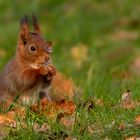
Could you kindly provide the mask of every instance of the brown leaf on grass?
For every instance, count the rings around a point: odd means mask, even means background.
[[[132,98],[131,100],[131,94],[130,90],[128,90],[122,94],[122,104],[127,104],[131,103]]]
[[[65,115],[70,115],[74,114],[76,107],[74,103],[75,102],[69,101],[64,101],[66,100],[61,101],[53,102],[46,99],[43,99],[40,104],[38,104],[31,106],[31,110],[39,114],[46,114],[47,117],[53,117],[51,118],[56,117],[57,117],[58,114],[61,113]]]
[[[140,140],[140,137],[132,136],[125,139],[126,140]]]
[[[137,117],[136,115],[135,121],[135,125],[140,125],[140,115],[138,115]]]
[[[121,18],[117,20],[113,23],[115,23],[115,25],[124,26],[128,25],[130,23],[130,19],[128,17],[124,17],[122,18]]]
[[[125,140],[136,140],[136,136],[133,136],[125,138]]]
[[[54,102],[48,101],[47,99],[43,99],[45,100],[42,100],[41,104],[39,106],[38,104],[31,107],[31,111],[32,110],[38,114],[41,115],[43,114],[46,115],[47,119],[49,117],[50,119],[54,119],[58,121],[64,125],[67,129],[71,129],[74,126],[75,118],[73,115],[75,114],[76,107],[74,103],[71,101],[64,101],[66,100]]]
[[[60,120],[61,123],[68,129],[72,129],[72,128],[74,125],[75,121],[75,117],[73,116],[69,117],[68,118],[66,117],[62,117]]]
[[[6,55],[6,51],[4,49],[0,49],[0,58],[4,57]]]
[[[100,107],[104,106],[104,101],[101,99],[97,98],[93,101],[95,101],[95,105],[100,106]]]
[[[88,112],[92,111],[95,107],[94,99],[92,98],[88,99],[85,103],[82,104],[82,108],[85,108]]]
[[[1,114],[0,117],[0,126],[5,126],[16,127],[16,121],[12,118],[10,118],[12,117],[7,115]]]
[[[100,107],[104,106],[104,101],[102,99],[98,98],[90,98],[90,99],[86,101],[83,105],[85,107],[86,105],[87,110],[90,111],[96,107],[94,106],[100,106]]]
[[[92,134],[93,134],[96,127],[95,125],[89,125],[87,128],[89,133]]]
[[[63,117],[60,118],[63,119],[66,115],[66,117],[74,115],[76,107],[74,103],[75,102],[69,101],[62,101],[56,102],[48,101],[47,99],[43,99],[40,104],[32,105],[30,109],[31,109],[32,112],[30,112],[31,118],[33,112],[37,113],[38,117],[40,114],[40,116],[45,115],[47,119],[48,118],[53,119],[57,119],[57,117],[60,113],[63,114]],[[25,122],[26,115],[26,111],[27,109],[23,107],[19,107],[19,108],[12,110],[14,111],[9,111],[9,112],[4,114],[0,114],[0,128],[1,126],[4,130],[6,127],[10,127],[14,128],[18,126],[18,124],[24,128],[28,127],[27,126]],[[49,129],[49,126],[47,124],[39,125],[35,124],[33,128],[36,131],[45,131]],[[72,120],[73,118],[69,121],[69,120],[62,121],[66,127],[69,127],[74,124],[73,123],[74,121]],[[61,120],[57,120],[60,121],[61,123]],[[20,120],[17,119],[19,118]]]
[[[122,94],[121,106],[125,109],[134,109],[135,108],[135,104],[132,100],[131,94],[130,90],[128,90]]]
[[[75,64],[75,65],[78,70],[81,69],[84,64],[88,59],[88,46],[87,46],[83,44],[78,44],[78,45],[73,47],[71,50],[71,55]]]
[[[44,132],[50,130],[50,126],[45,123],[41,125],[37,124],[39,123],[34,123],[33,127],[34,131],[39,132]]]
[[[114,109],[117,108],[123,108],[128,110],[131,109],[131,110],[135,109],[135,108],[140,106],[140,100],[133,101],[132,98],[132,92],[131,94],[130,90],[128,90],[122,94],[122,98],[120,102],[120,103],[113,107]]]
[[[126,26],[124,27],[129,26],[135,26],[135,27],[139,25],[140,24],[140,20],[138,19],[131,19],[127,17],[123,17],[119,19],[114,22],[116,24],[114,25],[121,26]]]
[[[90,97],[87,101],[82,104],[82,107],[85,109],[89,112],[93,110],[96,106],[103,107],[104,105],[104,101],[102,99]],[[80,106],[81,106],[81,105],[80,104]]]
[[[124,130],[126,127],[125,123],[121,122],[123,123],[120,123],[118,128],[120,129],[118,130]]]
[[[12,111],[8,111],[10,112],[4,114],[0,114],[0,126],[4,127],[8,127],[6,126],[14,128],[17,127],[18,121],[17,123],[17,118],[20,118],[20,125],[22,125],[22,127],[26,128],[27,127],[25,123],[24,122],[26,115],[26,108],[22,107],[20,107]]]
[[[109,139],[107,135],[104,139],[105,140],[111,140],[110,137]]]
[[[87,105],[87,109],[89,112],[95,108],[95,105],[93,100],[91,100],[87,103],[86,107]]]
[[[70,101],[66,101],[62,100],[64,101],[56,102],[56,109],[58,105],[58,109],[63,110],[61,111],[65,113],[64,114],[68,115],[72,115],[75,111],[76,107],[74,103],[75,102]]]
[[[138,76],[140,76],[140,55],[136,57],[132,63],[131,67],[130,68],[132,69],[129,69],[133,72],[132,73]]]
[[[132,54],[132,53],[134,50],[132,46],[124,46],[122,47],[121,47],[114,49],[110,52],[109,53],[105,53],[105,56],[104,54],[103,59],[107,59],[107,61],[114,61],[118,59],[123,58],[123,57],[129,55],[127,54]]]
[[[10,128],[5,128],[7,127],[0,126],[0,140],[2,140],[7,136],[8,136],[10,132]]]
[[[132,79],[133,77],[132,73],[128,70],[124,71],[114,71],[112,72],[112,76],[116,78],[121,80],[124,79]]]
[[[116,30],[118,31],[114,31],[116,32],[109,37],[109,38],[113,40],[114,41],[123,41],[128,40],[129,41],[138,39],[139,35],[139,33],[135,31],[130,31]]]
[[[76,140],[78,139],[70,136],[66,138],[64,139],[66,140]]]

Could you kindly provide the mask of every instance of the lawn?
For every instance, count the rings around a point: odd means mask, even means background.
[[[139,15],[140,9],[139,0],[130,1],[126,0],[78,0],[72,1],[58,0],[44,1],[46,0],[22,1],[14,0],[16,1],[0,1],[0,68],[2,69],[8,60],[14,55],[18,38],[19,24],[20,18],[25,14],[30,15],[35,12],[40,22],[42,31],[46,39],[54,41],[54,50],[52,56],[53,62],[58,70],[68,77],[71,78],[77,87],[76,93],[82,92],[83,94],[80,100],[76,98],[75,101],[78,105],[75,116],[76,118],[73,127],[67,128],[58,122],[47,119],[43,117],[34,119],[27,117],[28,128],[25,129],[20,127],[10,131],[9,135],[4,138],[7,139],[44,139],[63,139],[67,138],[75,140],[109,140],[107,139],[118,140],[125,139],[131,137],[140,137],[140,126],[136,120],[136,119],[140,114],[140,46],[140,20]],[[37,132],[32,129],[32,124],[36,121],[40,123],[47,122],[51,128],[49,131],[43,132]],[[129,96],[127,100],[125,95]],[[130,89],[130,93],[126,91]]]

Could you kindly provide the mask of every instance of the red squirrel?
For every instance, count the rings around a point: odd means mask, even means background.
[[[52,64],[50,55],[52,50],[52,43],[48,41],[45,41],[42,35],[39,24],[37,19],[33,14],[32,18],[33,26],[33,32],[30,32],[29,28],[28,17],[26,16],[23,17],[20,22],[20,30],[17,45],[16,53],[14,57],[10,60],[3,70],[0,75],[0,104],[2,109],[8,108],[12,102],[13,102],[17,95],[19,95],[19,102],[29,102],[29,99],[34,100],[38,98],[40,92],[45,88],[49,87],[53,78],[53,77],[56,73],[56,71],[54,65]]]

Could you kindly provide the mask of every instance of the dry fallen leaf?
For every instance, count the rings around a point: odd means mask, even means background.
[[[71,118],[71,120],[62,119],[66,116],[66,117],[74,115],[76,107],[74,103],[75,102],[69,101],[65,101],[65,100],[57,102],[48,101],[47,99],[43,99],[40,104],[32,105],[30,108],[30,110],[38,114],[38,115],[42,115],[42,114],[46,115],[47,118],[50,117],[50,119],[57,119],[57,117],[60,113],[63,114],[63,117],[61,117],[63,123],[67,128],[67,126],[69,127],[73,125],[74,123],[74,117]],[[22,107],[18,107],[20,108],[15,109],[4,114],[0,114],[0,126],[4,128],[6,127],[10,127],[14,128],[17,127],[18,124],[24,128],[28,127],[27,126],[25,122],[26,114],[26,108]],[[49,126],[46,124],[42,124],[44,125],[40,126],[37,124],[34,125],[34,130],[37,131],[45,131],[49,129]],[[17,121],[18,117],[20,120],[20,122]],[[57,120],[60,121],[61,123],[61,120]]]
[[[94,125],[89,125],[87,128],[89,133],[92,134],[93,134],[95,129],[96,129],[96,126]]]
[[[130,68],[133,74],[138,75],[136,76],[140,76],[140,56],[137,56],[134,60]]]
[[[101,107],[104,106],[104,101],[102,99],[98,99],[98,98],[93,101],[95,101],[95,105],[97,105]]]
[[[0,49],[0,58],[4,57],[6,55],[6,51],[4,49]]]
[[[133,94],[128,90],[122,94],[122,98],[121,105],[124,109],[134,109],[135,108],[135,104],[132,100],[131,94]]]
[[[136,115],[135,121],[135,125],[140,125],[140,115],[138,115],[137,117]]]
[[[72,129],[72,128],[74,125],[75,121],[75,117],[73,116],[72,116],[68,118],[64,117],[61,118],[60,121],[67,129]]]
[[[124,31],[122,30],[118,31],[119,30],[115,31],[115,33],[109,37],[113,40],[119,41],[128,40],[134,40],[138,39],[139,35],[139,33],[134,31]]]
[[[95,107],[96,106],[98,106],[103,107],[104,105],[104,101],[103,100],[98,98],[94,98],[90,97],[84,104],[82,104],[83,107],[87,109],[88,112],[92,111]]]
[[[10,112],[4,114],[0,114],[0,126],[4,127],[8,127],[6,126],[14,128],[17,127],[18,123],[17,119],[21,118],[20,119],[20,126],[21,124],[23,128],[25,128],[28,126],[24,123],[26,112],[25,113],[26,109],[27,108],[21,107],[18,108],[12,111],[8,111]]]
[[[124,140],[136,140],[136,136],[130,136],[132,137],[128,137]]]
[[[136,18],[131,19],[133,18],[123,17],[121,18],[120,19],[115,21],[115,25],[120,26],[120,27],[125,26],[125,27],[128,26],[132,26],[130,27],[135,26],[135,27],[138,26],[140,24],[140,20]]]
[[[71,51],[71,55],[75,64],[75,65],[77,69],[81,69],[81,68],[83,65],[88,59],[88,46],[87,46],[83,44],[78,44],[78,45],[72,48]]]
[[[127,104],[131,103],[131,99],[132,101],[131,96],[131,92],[128,90],[122,94],[122,103]]]
[[[50,126],[45,123],[42,125],[37,124],[39,123],[35,123],[33,126],[34,131],[39,132],[44,132],[50,130]]]
[[[109,139],[107,135],[104,139],[105,140],[111,140],[110,137]]]
[[[89,112],[95,108],[94,100],[95,99],[91,98],[88,100],[83,104],[82,103],[83,108],[86,108],[88,110],[86,111],[90,111]]]
[[[124,130],[126,127],[125,123],[121,123],[120,125],[119,123],[119,128],[120,130]]]
[[[75,138],[70,136],[66,138],[64,139],[66,140],[78,140]]]
[[[10,131],[9,128],[8,128],[1,126],[0,127],[0,140],[2,140],[7,136],[8,136]]]
[[[75,102],[63,100],[61,101],[53,102],[46,99],[43,99],[40,104],[33,105],[31,106],[31,110],[37,113],[43,115],[41,114],[46,114],[47,117],[52,117],[50,118],[58,117],[56,116],[60,113],[66,115],[70,115],[74,114],[76,107],[74,103]]]
[[[1,114],[0,117],[0,126],[5,126],[16,127],[16,120],[15,120],[11,118],[9,117],[11,116]]]

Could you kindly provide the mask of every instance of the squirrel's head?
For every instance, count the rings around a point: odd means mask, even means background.
[[[28,17],[26,16],[25,16],[21,19],[20,26],[19,38],[18,42],[17,51],[18,57],[20,57],[20,60],[28,65],[34,69],[36,69],[43,65],[48,64],[46,63],[50,62],[50,54],[52,50],[52,43],[48,41],[45,41],[43,37],[42,36],[39,24],[36,17],[33,14],[32,19],[33,23],[33,27],[34,31],[30,33],[28,21]]]

